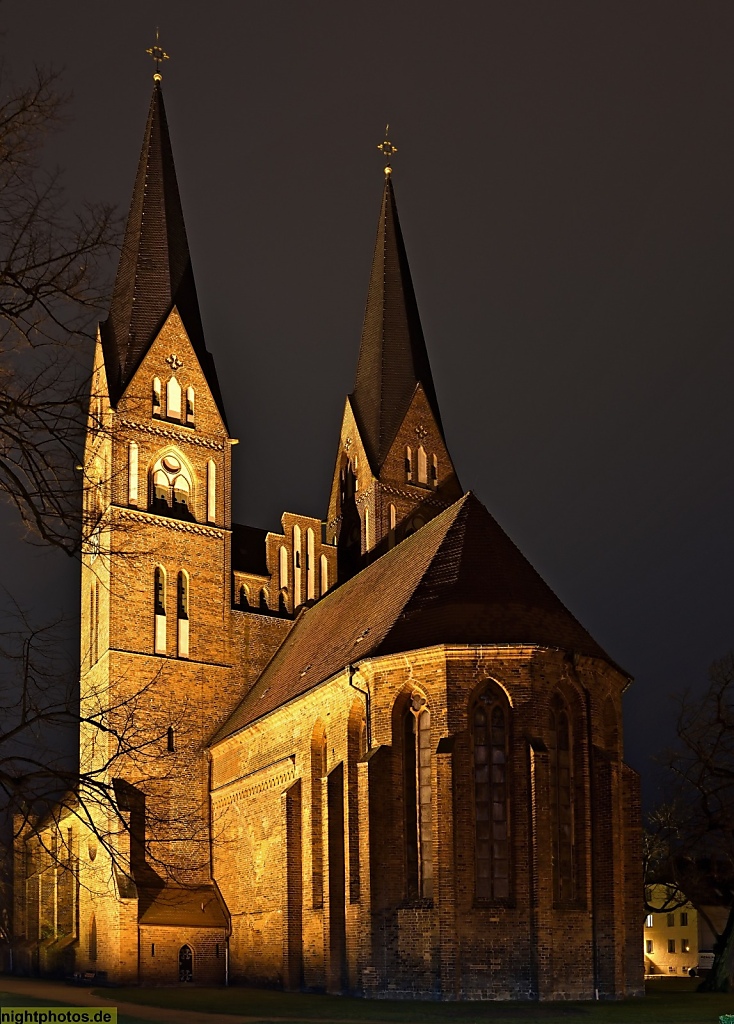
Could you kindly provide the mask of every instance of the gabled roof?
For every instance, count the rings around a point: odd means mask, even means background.
[[[154,86],[108,319],[100,327],[111,401],[116,404],[164,322],[175,305],[191,341],[223,419],[224,411],[214,365],[205,343],[164,104],[160,85],[157,81]]]
[[[341,671],[347,665],[364,659],[443,644],[534,645],[565,650],[612,661],[556,596],[471,491],[415,533],[309,609],[302,610],[293,627],[249,694],[212,740],[218,742]]]
[[[359,428],[373,469],[379,472],[405,415],[418,383],[422,385],[440,430],[442,430],[440,414],[398,216],[391,176],[386,175],[354,389],[352,401]]]

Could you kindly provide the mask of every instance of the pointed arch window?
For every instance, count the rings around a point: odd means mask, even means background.
[[[179,658],[189,658],[189,578],[187,573],[183,570],[178,573],[177,588],[177,632],[178,654]]]
[[[431,482],[433,487],[436,487],[438,482],[438,462],[437,455],[433,453],[431,463]]]
[[[405,475],[406,481],[411,482],[413,479],[413,458],[411,446],[406,446],[405,453]]]
[[[556,904],[566,904],[573,901],[575,894],[574,875],[575,871],[574,840],[573,774],[571,721],[568,707],[560,694],[555,694],[551,702],[549,717],[550,804],[553,844],[552,853],[553,867],[554,896]]]
[[[214,523],[216,519],[216,463],[211,458],[207,463],[207,522]]]
[[[418,482],[422,484],[428,484],[428,474],[427,453],[422,445],[418,447],[417,458]]]
[[[408,898],[433,898],[433,886],[432,767],[430,729],[430,713],[425,697],[418,693],[414,693],[403,716],[404,792],[406,849],[406,888]]]
[[[365,551],[369,551],[371,548],[370,519],[369,509],[365,507],[364,518],[364,545]]]
[[[239,594],[240,606],[245,609],[249,608],[250,604],[249,597],[249,591],[248,587],[244,583],[240,587]]]
[[[315,552],[315,537],[313,529],[309,527],[307,531],[306,560],[307,592],[307,600],[313,600],[316,596],[316,575]]]
[[[153,416],[161,416],[161,396],[162,392],[161,387],[161,379],[155,376],[152,383],[152,412]]]
[[[195,419],[195,392],[193,387],[189,386],[186,391],[185,421],[187,425],[194,425]]]
[[[181,411],[182,389],[175,375],[168,380],[166,387],[166,414],[168,418],[181,420]]]
[[[175,732],[172,726],[169,726],[167,732],[167,748],[168,752],[175,752]]]
[[[312,735],[311,750],[311,825],[312,881],[312,907],[316,909],[323,907],[323,783],[327,770],[327,740],[325,731],[321,722],[317,722]]]
[[[154,573],[154,654],[166,654],[166,576],[165,569],[161,566],[156,566]]]
[[[178,456],[171,451],[160,458],[155,464],[151,473],[151,511],[181,519],[193,520],[192,482],[189,471]]]
[[[320,591],[321,595],[325,594],[329,588],[329,568],[327,556],[323,553],[320,557]]]
[[[138,444],[134,441],[130,441],[128,448],[128,503],[132,506],[137,506],[138,502]]]
[[[93,913],[90,921],[88,947],[88,952],[89,960],[93,962],[97,962],[98,950],[98,941],[96,917]]]
[[[301,531],[298,524],[294,524],[292,533],[294,577],[294,581],[293,606],[294,610],[302,603],[301,582],[302,575],[301,562]]]
[[[508,706],[505,699],[494,686],[489,686],[480,693],[471,710],[471,723],[474,769],[475,873],[475,891],[478,899],[507,900],[510,894],[509,797],[508,782],[509,722]]]
[[[288,587],[288,552],[285,545],[281,545],[279,549],[279,584],[281,589]]]

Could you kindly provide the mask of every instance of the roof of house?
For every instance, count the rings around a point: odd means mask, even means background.
[[[359,354],[352,404],[368,457],[375,472],[379,472],[405,416],[418,384],[422,386],[440,429],[441,419],[397,210],[391,175],[386,175]]]
[[[143,925],[167,925],[209,927],[225,927],[227,923],[225,913],[216,889],[211,884],[188,888],[171,886],[146,894],[151,900],[140,916],[139,923]],[[141,902],[145,903],[145,897],[141,897]]]
[[[557,648],[612,661],[557,597],[471,491],[431,521],[311,607],[303,609],[283,643],[248,694],[212,740],[218,742],[341,671],[345,666],[367,658],[444,644],[533,645]]]
[[[172,309],[177,308],[223,419],[225,414],[213,360],[206,348],[161,87],[157,81],[154,86],[108,319],[100,327],[111,401],[116,404]]]

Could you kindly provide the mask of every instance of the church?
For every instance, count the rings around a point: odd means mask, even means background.
[[[641,843],[638,777],[622,759],[622,695],[630,680],[555,595],[474,494],[460,485],[446,441],[397,210],[388,142],[376,240],[353,392],[347,395],[324,521],[285,511],[279,529],[269,532],[231,521],[232,436],[199,308],[160,81],[157,73],[108,318],[100,324],[92,379],[84,464],[81,665],[80,790],[58,810],[25,828],[15,847],[15,930],[21,963],[39,973],[84,972],[120,984],[246,984],[384,998],[457,999],[619,999],[643,994],[640,942]]]

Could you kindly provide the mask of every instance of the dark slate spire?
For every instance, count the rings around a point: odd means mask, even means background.
[[[212,359],[205,346],[203,332],[160,82],[155,81],[142,148],[108,319],[100,326],[111,399],[115,405],[171,310],[176,306],[198,357],[220,411],[224,415],[220,392]]]
[[[361,433],[374,469],[379,471],[406,413],[418,383],[422,386],[440,429],[442,425],[401,230],[389,168],[387,170],[354,389],[352,400]]]

